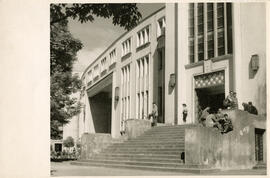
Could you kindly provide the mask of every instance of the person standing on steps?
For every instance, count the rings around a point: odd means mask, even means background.
[[[157,124],[158,112],[158,108],[155,102],[153,102],[153,106],[151,115],[153,118],[153,126],[156,126]]]
[[[188,114],[187,105],[184,103],[182,104],[183,108],[182,114],[183,116],[183,122],[186,123],[186,119]]]

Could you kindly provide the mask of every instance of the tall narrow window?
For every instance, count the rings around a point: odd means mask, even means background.
[[[137,47],[139,47],[149,42],[150,41],[149,26],[148,24],[148,26],[144,28],[138,32],[137,33]]]
[[[197,22],[198,36],[198,59],[199,61],[204,60],[204,15],[203,11],[204,7],[203,8],[203,3],[198,3],[197,10],[197,16],[198,24]]]
[[[157,37],[162,36],[160,35],[165,35],[163,34],[165,31],[164,32],[165,28],[166,25],[165,22],[165,17],[160,18],[157,22]]]
[[[129,118],[130,114],[130,91],[129,93],[130,85],[129,79],[130,75],[130,64],[126,65],[127,66],[122,67],[121,72],[121,100],[122,104],[120,105],[122,106],[121,113],[121,122],[120,124],[125,121],[125,120]]]
[[[212,58],[232,53],[232,16],[231,3],[223,3],[199,3],[195,6],[194,3],[189,4],[189,39],[188,43],[189,47],[189,62],[192,63]]]
[[[193,58],[195,57],[194,54],[194,4],[192,3],[193,4],[189,4],[189,59],[190,63],[194,63],[195,59]]]
[[[224,36],[224,3],[217,3],[217,26],[218,30],[217,28],[218,44],[218,56],[226,54],[225,53]]]
[[[122,43],[122,56],[123,56],[131,52],[131,38],[128,39]]]
[[[213,3],[207,3],[207,39],[208,59],[213,58],[214,56],[214,14]]]
[[[116,62],[116,49],[115,49],[111,51],[109,55],[110,57],[110,64],[112,64]]]
[[[230,3],[226,3],[227,11],[227,29],[228,45],[228,52],[230,55],[233,51],[232,44],[232,4]]]

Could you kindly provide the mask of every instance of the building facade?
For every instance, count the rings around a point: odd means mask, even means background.
[[[266,10],[265,3],[181,3],[175,4],[169,3],[162,8],[141,21],[136,27],[125,33],[116,40],[96,59],[86,68],[82,76],[84,86],[81,96],[81,101],[84,105],[77,121],[77,131],[79,139],[84,133],[108,133],[114,138],[118,138],[124,133],[126,120],[131,119],[146,119],[151,112],[153,101],[157,104],[159,113],[158,123],[177,125],[196,123],[199,110],[210,106],[214,112],[223,107],[223,100],[228,95],[230,90],[236,91],[240,110],[243,109],[240,103],[251,101],[257,107],[259,115],[266,115]],[[182,104],[187,105],[188,114],[186,122],[183,121]]]

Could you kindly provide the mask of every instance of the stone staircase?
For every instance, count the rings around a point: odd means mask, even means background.
[[[148,170],[169,171],[191,172],[198,173],[210,171],[214,170],[200,167],[196,165],[185,165],[184,161],[185,141],[185,128],[193,125],[186,125],[182,126],[178,125],[179,126],[160,126],[152,128],[140,136],[134,139],[124,141],[123,143],[116,143],[111,145],[99,153],[92,156],[91,159],[83,160],[79,160],[71,163],[77,165],[101,166],[108,167],[128,168]]]

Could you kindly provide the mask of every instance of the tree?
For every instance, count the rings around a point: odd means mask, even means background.
[[[63,141],[63,145],[68,148],[75,146],[74,145],[74,139],[70,136],[68,137]]]
[[[135,3],[120,4],[114,3],[116,4],[77,4],[75,3],[71,5],[63,4],[51,4],[51,19],[50,24],[52,25],[61,21],[65,20],[70,17],[74,19],[78,18],[78,20],[82,23],[89,21],[91,22],[94,20],[94,16],[106,18],[108,18],[112,17],[112,23],[115,25],[119,25],[124,28],[128,30],[132,28],[137,25],[142,16],[137,7]]]
[[[80,112],[81,105],[75,97],[72,97],[74,93],[78,92],[81,88],[81,82],[78,76],[72,76],[72,68],[74,63],[77,59],[76,55],[79,50],[82,49],[83,45],[80,40],[74,38],[68,29],[68,22],[69,18],[76,19],[82,23],[94,21],[94,17],[112,18],[112,23],[115,25],[119,25],[128,30],[134,27],[138,23],[141,18],[141,15],[137,8],[136,4],[128,3],[130,4],[51,4],[50,7],[50,78],[51,88],[50,93],[51,111],[50,115],[51,135],[52,140],[61,138],[61,132],[60,127],[69,122],[72,117]]]

